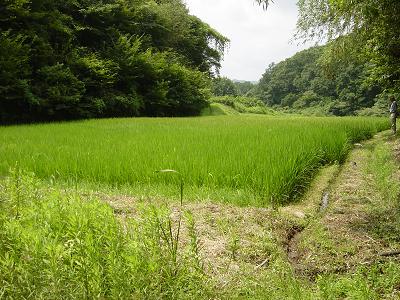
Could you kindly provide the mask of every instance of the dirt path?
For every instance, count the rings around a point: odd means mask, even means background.
[[[351,153],[348,159],[329,188],[329,193],[325,191],[321,200],[327,208],[325,212],[318,213],[310,220],[305,228],[293,235],[288,243],[288,257],[297,274],[312,279],[318,274],[339,273],[345,273],[361,265],[367,265],[387,259],[398,260],[396,253],[400,248],[400,238],[393,233],[399,230],[398,222],[400,217],[395,212],[398,208],[398,199],[392,199],[395,192],[398,196],[400,176],[398,165],[390,169],[399,150],[399,142],[390,138],[385,134],[379,134],[371,140],[362,145],[358,145]],[[385,192],[385,186],[394,187],[391,195]],[[388,157],[378,157],[384,154],[386,148],[390,152]],[[389,165],[387,170],[385,164]]]

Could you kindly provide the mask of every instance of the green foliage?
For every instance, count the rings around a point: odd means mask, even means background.
[[[210,103],[208,107],[204,108],[201,114],[201,116],[211,116],[230,115],[238,115],[239,113],[238,111],[231,107],[221,103]]]
[[[268,107],[260,100],[258,98],[241,96],[222,96],[218,97],[212,97],[209,101],[212,103],[218,103],[233,108],[236,112],[241,113],[267,114],[271,115],[275,115],[276,111]]]
[[[376,83],[393,92],[398,92],[400,88],[399,82],[400,78],[400,44],[399,40],[400,28],[399,24],[400,16],[400,2],[393,0],[376,1],[372,0],[351,1],[333,0],[300,0],[298,4],[300,11],[298,22],[298,37],[305,39],[326,39],[333,41],[330,47],[326,49],[326,63],[332,70],[338,61],[360,61],[368,63],[370,67],[368,78],[371,83]]]
[[[32,94],[31,87],[29,83],[29,79],[31,74],[31,68],[29,64],[30,48],[25,44],[27,37],[21,34],[14,35],[9,31],[4,31],[0,33],[0,116],[0,120],[7,118],[14,120],[18,119],[17,114],[19,113],[25,117],[31,106],[37,104],[37,98]]]
[[[213,83],[212,88],[212,94],[215,96],[253,96],[256,85],[251,82],[245,81],[234,81],[226,77],[215,77],[212,82]]]
[[[236,96],[238,95],[238,91],[233,81],[226,77],[218,77],[214,79],[213,80],[212,92],[214,96]]]
[[[256,84],[252,82],[246,81],[236,81],[234,83],[238,92],[238,95],[243,96],[254,96],[254,92],[256,87]]]
[[[16,161],[25,169],[34,172],[42,178],[48,178],[53,175],[65,181],[76,179],[95,184],[106,184],[114,186],[128,185],[134,188],[157,191],[159,186],[175,186],[180,184],[179,178],[157,174],[155,170],[166,169],[177,170],[183,176],[186,186],[213,192],[225,190],[224,196],[217,200],[233,202],[242,205],[266,206],[273,201],[283,203],[292,200],[301,193],[317,169],[323,164],[338,161],[343,161],[351,143],[370,137],[379,130],[387,129],[390,125],[386,118],[307,118],[267,117],[263,115],[240,115],[233,116],[181,119],[115,119],[56,124],[0,127],[0,174],[6,174]]]
[[[369,67],[360,63],[354,63],[342,64],[336,68],[335,73],[330,73],[323,67],[325,51],[330,47],[328,45],[323,47],[314,47],[300,52],[280,63],[270,65],[264,74],[257,88],[257,96],[270,106],[275,106],[280,107],[292,112],[301,112],[305,114],[330,115],[354,115],[363,109],[372,107],[376,101],[381,90],[378,86],[365,84],[368,76]]]
[[[84,86],[83,82],[76,78],[69,68],[62,64],[57,64],[52,66],[45,66],[37,70],[37,85],[33,87],[33,92],[39,99],[39,108],[42,114],[52,116],[56,119],[61,119],[69,114],[75,114],[74,110],[78,107],[79,102],[84,91]]]
[[[147,0],[99,2],[95,0],[85,1],[50,1],[42,0],[22,1],[12,0],[5,3],[0,13],[0,122],[30,121],[95,117],[135,116],[139,115],[168,116],[197,115],[206,104],[208,79],[219,67],[224,49],[229,41],[201,20],[190,15],[182,0],[164,1]]]
[[[91,195],[84,199],[74,192],[66,194],[52,189],[40,188],[39,182],[31,175],[21,172],[18,168],[11,172],[11,176],[1,181],[0,190],[0,294],[3,299],[17,299],[30,298],[39,299],[50,298],[54,299],[101,298],[113,299],[130,298],[157,298],[180,299],[209,298],[207,283],[195,248],[196,238],[192,223],[189,228],[193,245],[183,248],[175,247],[172,253],[169,243],[176,225],[169,216],[170,212],[166,209],[152,207],[138,208],[137,217],[123,220],[116,217],[111,207]],[[172,231],[165,232],[165,227]],[[179,241],[174,239],[174,246]]]
[[[377,96],[377,99],[373,106],[369,108],[362,109],[358,111],[357,112],[358,115],[363,116],[386,116],[387,118],[388,113],[388,109],[390,102],[390,97],[393,96],[398,97],[399,95],[400,94],[395,94],[389,93],[385,90],[384,92]]]

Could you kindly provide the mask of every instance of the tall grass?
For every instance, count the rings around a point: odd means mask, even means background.
[[[314,171],[322,164],[337,161],[343,161],[351,143],[370,137],[378,131],[389,128],[386,119],[372,118],[298,118],[254,116],[221,116],[214,117],[171,119],[116,119],[83,121],[69,123],[22,126],[0,127],[0,173],[6,174],[8,169],[18,163],[24,169],[35,172],[39,177],[46,178],[53,176],[67,180],[81,180],[118,185],[124,184],[135,185],[153,185],[162,184],[179,186],[179,178],[172,176],[161,176],[154,171],[162,169],[174,169],[181,173],[187,186],[206,187],[212,189],[222,189],[243,190],[254,195],[253,205],[266,205],[272,201],[285,202],[297,195],[307,184]]]
[[[83,199],[74,194],[66,195],[56,190],[40,188],[34,177],[21,173],[18,169],[0,183],[0,299],[174,299],[209,298],[208,293],[207,281],[198,258],[198,251],[192,244],[178,248],[179,236],[175,233],[177,225],[169,216],[170,211],[159,209],[154,207],[139,209],[135,217],[119,221],[109,206],[94,198]],[[192,234],[192,239],[197,240],[192,219],[187,227]]]

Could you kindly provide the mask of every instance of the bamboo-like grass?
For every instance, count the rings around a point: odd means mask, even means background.
[[[34,172],[38,176],[45,179],[54,176],[63,180],[85,181],[115,185],[155,185],[159,184],[179,186],[179,178],[175,176],[161,176],[156,170],[171,169],[178,171],[182,176],[186,186],[193,186],[201,188],[243,190],[255,196],[252,205],[264,206],[272,203],[284,203],[296,197],[307,185],[315,171],[324,163],[343,162],[352,143],[369,138],[377,132],[389,128],[387,120],[380,118],[361,118],[355,117],[339,118],[270,117],[241,115],[193,118],[153,118],[93,120],[61,123],[0,127],[0,174],[5,174],[17,163],[23,169]]]

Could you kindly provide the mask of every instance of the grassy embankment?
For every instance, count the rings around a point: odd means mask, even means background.
[[[112,208],[92,195],[83,197],[77,193],[66,193],[51,186],[47,186],[30,175],[17,169],[6,179],[0,182],[0,299],[95,299],[162,298],[173,299],[208,298],[208,283],[197,256],[197,245],[193,227],[188,226],[194,240],[183,248],[176,246],[180,235],[170,230],[172,225],[169,212],[149,205],[138,210],[135,218],[121,220],[116,217]]]
[[[133,194],[152,197],[158,195],[169,197],[176,195],[176,187],[179,183],[180,177],[156,173],[159,169],[174,169],[182,174],[187,195],[193,199],[210,199],[244,205],[265,206],[272,202],[284,203],[298,195],[307,185],[315,171],[323,164],[343,161],[352,143],[370,137],[376,132],[387,128],[387,120],[376,118],[299,118],[252,116],[227,116],[221,117],[182,119],[120,119],[96,120],[56,124],[0,127],[0,173],[4,175],[17,163],[22,169],[34,172],[38,177],[58,179],[75,184],[83,182],[117,187],[120,191],[125,185]]]
[[[326,211],[318,212],[319,206],[317,201],[314,216],[309,218],[303,228],[292,245],[297,254],[292,262],[297,275],[312,283],[317,292],[318,298],[327,299],[400,299],[400,259],[399,255],[400,247],[400,146],[398,138],[394,138],[388,131],[361,145],[352,152],[346,163],[326,190],[330,193],[330,202]]]
[[[259,99],[250,97],[240,96],[221,96],[217,97],[213,97],[209,99],[210,103],[209,107],[204,109],[202,112],[202,116],[228,115],[249,114],[276,115],[283,115],[283,113],[277,111],[269,107]]]

